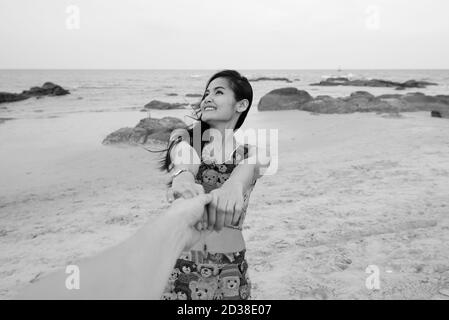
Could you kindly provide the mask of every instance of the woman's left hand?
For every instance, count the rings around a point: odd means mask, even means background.
[[[210,192],[213,198],[207,207],[208,214],[207,217],[208,219],[207,224],[209,230],[221,231],[226,226],[237,226],[243,209],[243,187],[241,183],[238,183],[228,180],[221,187]]]

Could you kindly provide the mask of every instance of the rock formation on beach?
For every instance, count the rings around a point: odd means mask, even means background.
[[[151,109],[164,110],[179,109],[183,109],[189,104],[183,103],[172,103],[164,102],[156,100],[152,100],[152,101],[144,106],[145,109]]]
[[[327,96],[319,96],[312,100],[302,105],[299,109],[301,110],[319,113],[342,113],[365,112],[373,111],[380,112],[385,112],[392,111],[392,107],[387,103],[367,92],[361,91],[352,93],[349,97],[341,98],[334,98]]]
[[[432,110],[431,112],[431,116],[437,118],[444,118],[449,119],[449,110]]]
[[[259,111],[282,110],[288,110],[299,109],[304,104],[312,100],[312,96],[305,91],[301,90],[291,87],[287,88],[283,88],[274,90],[270,92],[266,95],[261,98],[259,102],[258,109]]]
[[[292,83],[293,81],[287,78],[279,77],[259,77],[257,78],[249,79],[250,82],[265,81],[284,81],[288,83]],[[298,80],[300,79],[296,79],[294,80]]]
[[[167,142],[172,131],[178,128],[187,128],[187,125],[181,120],[174,117],[165,117],[161,119],[149,118],[142,119],[134,128],[122,128],[110,134],[104,139],[102,143],[107,145],[114,144],[131,144],[129,145],[145,144],[153,140],[161,142]]]
[[[375,96],[367,92],[361,91],[354,92],[350,96],[342,98],[335,98],[328,96],[318,96],[314,98],[309,95],[306,91],[302,91],[295,88],[285,88],[274,90],[262,97],[258,106],[258,111],[281,110],[290,110],[294,109],[308,111],[316,113],[333,113],[340,114],[358,112],[372,112],[391,113],[421,111],[436,111],[444,117],[449,110],[449,96],[442,95],[432,96],[428,96],[422,93],[410,93],[403,95],[398,94],[392,95],[385,95]]]
[[[351,80],[347,78],[343,77],[332,77],[321,81],[319,83],[309,84],[312,86],[348,86],[371,87],[393,87],[398,90],[402,90],[408,88],[425,88],[432,85],[436,85],[438,84],[425,81],[410,80],[402,83],[384,80],[376,79],[357,79]]]
[[[12,93],[0,92],[0,103],[20,101],[33,97],[37,97],[38,98],[44,96],[58,96],[70,94],[70,92],[58,85],[54,84],[50,82],[45,82],[42,87],[33,87],[28,90],[22,91],[22,93]]]
[[[200,98],[204,96],[201,94],[187,94],[184,96],[194,98]]]

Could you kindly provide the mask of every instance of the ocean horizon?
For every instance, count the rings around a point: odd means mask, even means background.
[[[157,100],[173,103],[184,103],[191,104],[197,102],[198,98],[185,96],[189,94],[202,94],[208,79],[217,70],[197,69],[134,69],[22,69],[0,69],[0,92],[18,93],[35,86],[40,86],[46,82],[53,82],[69,90],[71,94],[63,97],[49,97],[2,104],[0,111],[0,117],[21,118],[55,116],[67,113],[141,110],[150,101]],[[257,69],[247,70],[241,69],[240,72],[249,79],[261,77],[269,77],[288,78],[292,83],[284,81],[260,81],[251,83],[254,91],[254,96],[252,112],[257,112],[256,106],[262,96],[275,89],[287,87],[293,87],[309,92],[312,96],[327,95],[334,97],[348,96],[355,91],[367,91],[375,95],[395,93],[421,92],[428,95],[447,94],[449,90],[449,70],[443,69],[439,70],[401,69],[394,70],[368,69],[363,70],[349,69],[340,70],[334,69],[288,69]],[[310,86],[310,84],[319,82],[328,77],[347,77],[357,79],[380,79],[401,82],[409,80],[423,80],[437,83],[437,86],[430,86],[424,89],[412,88],[398,92],[395,88],[347,87],[332,87]]]

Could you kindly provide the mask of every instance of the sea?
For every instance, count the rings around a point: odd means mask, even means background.
[[[38,118],[59,117],[69,113],[134,111],[142,112],[143,106],[153,100],[175,103],[184,103],[191,104],[197,102],[199,98],[185,96],[189,94],[202,94],[208,79],[218,70],[0,70],[0,92],[9,92],[18,93],[35,86],[40,86],[46,82],[52,82],[69,90],[71,94],[67,96],[35,98],[13,103],[4,103],[0,105],[0,118]],[[260,77],[277,77],[290,79],[292,83],[281,81],[264,81],[252,82],[254,97],[252,112],[257,112],[257,105],[261,97],[275,88],[294,87],[309,92],[312,96],[325,95],[336,97],[347,96],[353,92],[362,90],[377,95],[391,93],[421,92],[430,95],[449,94],[449,70],[237,70],[249,79]],[[331,76],[347,77],[353,79],[381,79],[401,82],[413,79],[435,82],[438,86],[430,86],[425,89],[411,89],[398,91],[393,88],[343,87],[309,86]],[[176,115],[185,118],[192,111],[188,108],[184,110],[164,111],[154,111],[155,116]]]

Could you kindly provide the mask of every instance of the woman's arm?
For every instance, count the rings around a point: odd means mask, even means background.
[[[170,142],[176,140],[179,136],[183,137],[183,140],[178,143],[172,148],[169,156],[173,165],[173,169],[168,173],[173,174],[184,169],[185,171],[173,178],[171,176],[170,179],[171,186],[167,192],[167,200],[171,202],[180,197],[187,198],[191,198],[197,195],[204,193],[204,191],[201,185],[195,183],[195,177],[198,171],[201,160],[196,152],[186,141],[188,138],[188,134],[186,130],[182,129],[178,129],[173,131],[170,138]]]
[[[42,279],[29,287],[15,299],[159,299],[177,258],[185,246],[191,246],[200,239],[200,233],[192,227],[201,218],[205,207],[211,201],[211,196],[204,194],[193,199],[185,200],[181,199],[174,202],[172,206],[161,216],[155,221],[149,222],[133,236],[121,244],[95,257],[78,264],[79,272],[79,289],[69,290],[66,286],[66,280],[70,276],[61,271]]]
[[[269,157],[266,162],[262,163],[258,160],[256,147],[250,145],[248,152],[248,157],[240,162],[234,169],[229,178],[220,188],[212,191],[213,198],[208,208],[208,230],[214,229],[218,231],[227,226],[233,226],[237,225],[241,216],[243,209],[244,199],[243,194],[253,187],[257,180],[261,175],[260,169],[269,165]]]

